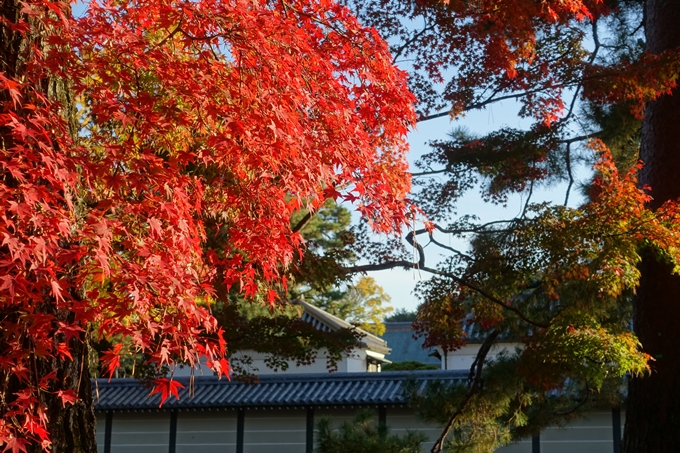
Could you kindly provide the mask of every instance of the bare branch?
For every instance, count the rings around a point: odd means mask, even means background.
[[[310,211],[292,228],[292,232],[295,233],[299,232],[299,231],[305,227],[314,216],[316,214],[314,214]]]
[[[423,264],[418,266],[419,270],[427,272],[431,274],[446,277],[463,287],[467,288],[477,293],[487,299],[487,300],[500,306],[506,310],[514,313],[525,322],[536,327],[543,328],[548,328],[549,324],[533,320],[527,317],[521,310],[498,298],[483,288],[452,273],[433,268],[428,267],[424,265],[424,256],[421,251],[421,256],[419,262]],[[398,260],[389,262],[374,264],[362,265],[345,268],[345,273],[359,273],[400,268],[408,269],[415,267],[415,263],[403,260]]]
[[[570,191],[574,182],[574,178],[572,170],[571,161],[571,143],[567,143],[566,152],[566,161],[567,171],[569,179],[569,183],[566,192],[564,204],[565,208],[568,204],[569,197],[570,195]]]
[[[431,450],[431,453],[439,453],[442,451],[444,442],[450,433],[453,426],[458,419],[467,408],[474,396],[482,390],[483,386],[482,376],[483,366],[487,355],[499,334],[498,330],[494,329],[489,334],[480,348],[470,370],[469,379],[471,386],[465,399],[456,412],[451,416]]]
[[[427,31],[432,29],[435,27],[431,26],[425,25],[423,29],[418,31],[413,34],[412,38],[407,41],[401,46],[393,51],[392,50],[393,57],[392,64],[395,64],[406,48],[416,41],[419,37]]]

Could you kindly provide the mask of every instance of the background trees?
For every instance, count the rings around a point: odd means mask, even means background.
[[[418,453],[422,451],[420,444],[425,440],[425,436],[416,432],[407,432],[404,436],[390,435],[388,427],[381,423],[376,424],[374,411],[367,409],[358,413],[352,422],[344,422],[338,429],[333,429],[329,419],[321,419],[317,424],[317,447],[315,451],[322,453],[342,453],[346,452],[359,453]]]
[[[489,390],[500,365],[484,368],[484,348],[471,372],[471,384],[453,405],[440,407],[451,415],[445,425],[456,427],[455,448],[490,448],[570,414],[600,399],[610,403],[606,390],[628,372],[632,377],[625,445],[628,451],[671,451],[679,441],[666,428],[676,431],[677,398],[667,398],[678,379],[675,333],[670,324],[678,315],[672,305],[676,298],[678,209],[676,132],[670,130],[677,114],[673,92],[678,74],[678,42],[670,24],[678,18],[676,7],[661,1],[479,1],[415,2],[397,0],[386,2],[349,2],[364,22],[375,25],[391,44],[394,58],[410,68],[409,83],[418,98],[420,121],[447,115],[453,118],[496,102],[514,100],[527,128],[504,128],[481,137],[456,131],[450,139],[432,143],[432,150],[420,159],[414,178],[417,202],[431,221],[407,238],[420,254],[417,267],[435,276],[418,288],[424,303],[415,324],[431,344],[453,350],[465,341],[460,322],[467,317],[489,332],[488,346],[499,333],[515,335],[526,343],[523,354],[505,359],[518,380],[504,390],[508,398],[485,399],[482,389]],[[516,216],[484,224],[471,217],[455,218],[456,204],[462,194],[476,187],[487,202],[499,205],[520,194],[524,204]],[[576,207],[577,167],[585,163],[595,170],[585,201]],[[561,182],[566,189],[555,203],[533,203],[534,190]],[[360,268],[366,270],[410,265],[407,259],[384,259]],[[424,253],[424,246],[446,250],[450,257],[435,266]],[[556,389],[568,396],[561,409],[550,408],[549,391]],[[637,164],[642,121],[642,167]],[[456,239],[470,240],[470,247],[455,247]],[[637,338],[629,332],[632,317]]]
[[[300,298],[369,332],[380,335],[384,332],[383,318],[393,310],[389,303],[391,299],[372,277],[364,276],[353,282],[352,275],[343,271],[356,262],[356,243],[368,239],[366,230],[360,226],[350,227],[351,215],[348,209],[332,200],[327,200],[324,206],[311,216],[306,210],[293,217],[294,229],[298,228],[305,241],[304,254],[292,269],[287,298],[292,300]]]
[[[291,229],[291,215],[300,209],[317,210],[328,197],[353,200],[375,231],[397,230],[409,215],[404,135],[414,118],[403,74],[393,67],[385,45],[373,30],[362,27],[346,9],[329,2],[175,2],[141,1],[90,2],[83,16],[74,18],[68,2],[2,2],[0,58],[1,148],[0,289],[0,383],[0,445],[10,452],[50,447],[55,451],[94,451],[90,388],[86,355],[90,337],[128,337],[134,349],[160,367],[179,360],[192,365],[203,356],[218,374],[228,373],[225,342],[208,305],[234,288],[272,304],[286,284],[285,272],[300,251],[301,235]],[[121,363],[122,343],[103,355],[103,368],[110,373]],[[153,384],[164,396],[176,393],[177,384],[163,377]]]

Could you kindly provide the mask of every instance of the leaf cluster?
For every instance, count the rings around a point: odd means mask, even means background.
[[[318,453],[419,453],[423,451],[419,445],[427,439],[422,433],[414,432],[407,432],[404,436],[390,435],[388,427],[383,424],[376,424],[374,420],[375,415],[372,409],[360,410],[351,422],[345,422],[334,430],[329,419],[321,419],[317,424],[317,445],[314,451]]]

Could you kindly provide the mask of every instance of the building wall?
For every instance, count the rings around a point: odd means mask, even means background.
[[[306,409],[281,409],[202,411],[180,411],[173,415],[169,412],[117,412],[111,414],[110,453],[238,453],[239,431],[239,416],[242,424],[242,453],[307,453],[309,417],[312,413],[314,424],[322,417],[330,418],[334,426],[353,420],[358,408],[334,408],[314,409],[311,413]],[[537,440],[540,445],[540,453],[617,453],[613,439],[612,412],[594,412],[568,426],[546,429]],[[424,452],[429,451],[440,432],[440,427],[422,423],[409,408],[388,408],[384,409],[385,420],[393,434],[403,434],[408,430],[416,430],[425,434],[428,440],[422,444]],[[497,453],[536,453],[533,439],[526,439],[515,444],[499,449]],[[99,453],[106,453],[106,413],[97,413],[97,437]],[[171,448],[173,416],[175,421],[174,448]],[[625,414],[620,415],[619,436],[625,421]],[[376,420],[380,411],[376,408]]]
[[[555,427],[544,430],[540,435],[541,453],[571,453],[576,450],[580,453],[598,453],[607,451],[612,452],[613,438],[612,412],[593,412],[583,419],[574,422],[566,427]],[[626,414],[621,414],[622,425]],[[619,432],[623,432],[622,426]]]
[[[140,413],[130,413],[123,416],[114,416],[112,421],[111,444],[111,453],[167,453],[170,438],[169,434],[170,418],[170,414],[166,412],[152,413]],[[100,448],[100,452],[105,451]]]
[[[244,453],[305,453],[307,430],[306,432],[307,416],[307,411],[303,409],[272,410],[246,411],[244,431]]]
[[[443,357],[443,350],[436,348],[442,354],[441,369],[452,370],[469,370],[475,360],[481,344],[473,343],[464,346],[456,351],[448,352],[446,358]],[[521,345],[518,343],[501,343],[493,345],[488,354],[486,359],[492,359],[501,352],[506,352],[510,354],[514,353],[516,348]]]
[[[288,361],[288,368],[285,370],[279,369],[275,371],[267,366],[265,362],[266,355],[259,353],[248,351],[241,353],[237,353],[236,357],[238,360],[238,354],[248,355],[252,361],[251,371],[257,375],[284,374],[321,373],[328,373],[326,354],[324,350],[318,352],[316,361],[309,365],[298,366],[292,361]],[[368,366],[367,356],[364,350],[360,349],[355,349],[350,356],[343,357],[338,363],[337,372],[364,372],[369,371]]]
[[[221,411],[217,412],[199,411],[195,412],[178,412],[177,417],[176,440],[176,453],[211,453],[219,451],[235,451],[237,443],[237,411]]]

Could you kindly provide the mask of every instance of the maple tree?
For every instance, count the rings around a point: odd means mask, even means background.
[[[677,384],[680,374],[677,345],[680,288],[678,242],[680,153],[677,126],[680,114],[676,89],[680,60],[679,3],[650,0],[590,0],[536,1],[530,0],[348,1],[363,22],[374,25],[391,44],[394,58],[410,69],[410,85],[419,100],[420,122],[449,115],[453,119],[500,101],[515,101],[528,128],[504,128],[479,137],[458,129],[449,140],[435,141],[414,172],[415,198],[428,217],[424,228],[414,230],[406,237],[419,256],[413,263],[408,256],[367,255],[373,262],[350,269],[357,272],[407,266],[434,274],[432,279],[418,287],[423,303],[414,327],[426,337],[426,344],[453,350],[466,342],[462,322],[473,322],[488,334],[470,374],[470,385],[434,393],[421,408],[447,427],[432,452],[443,449],[445,435],[454,427],[448,446],[452,451],[487,451],[533,433],[552,423],[560,423],[596,405],[621,405],[622,376],[630,375],[623,451],[673,451],[679,443]],[[519,193],[523,204],[518,216],[483,224],[471,216],[455,218],[457,202],[464,192],[477,187],[485,201],[502,206]],[[522,352],[487,365],[486,354],[502,333],[525,343]],[[573,207],[578,162],[594,163],[594,177],[582,206]],[[560,182],[566,187],[562,203],[532,203],[534,190]],[[450,256],[436,266],[426,261],[425,246],[438,247]],[[449,238],[469,239],[469,249],[455,247]]]
[[[0,447],[5,451],[96,451],[87,357],[90,338],[126,338],[130,347],[160,368],[182,362],[192,366],[202,357],[218,375],[229,375],[225,339],[209,309],[211,300],[232,288],[273,305],[286,282],[285,270],[301,252],[302,238],[290,225],[293,213],[303,208],[314,212],[329,198],[352,200],[376,232],[397,231],[413,211],[406,198],[409,188],[404,137],[415,118],[404,74],[393,66],[387,47],[374,30],[361,26],[347,9],[330,1],[94,1],[76,18],[67,1],[5,0],[0,18],[1,153],[0,281]],[[119,343],[103,354],[102,367],[109,376],[119,366],[125,344]],[[155,379],[153,392],[176,396],[178,387],[171,377]]]

